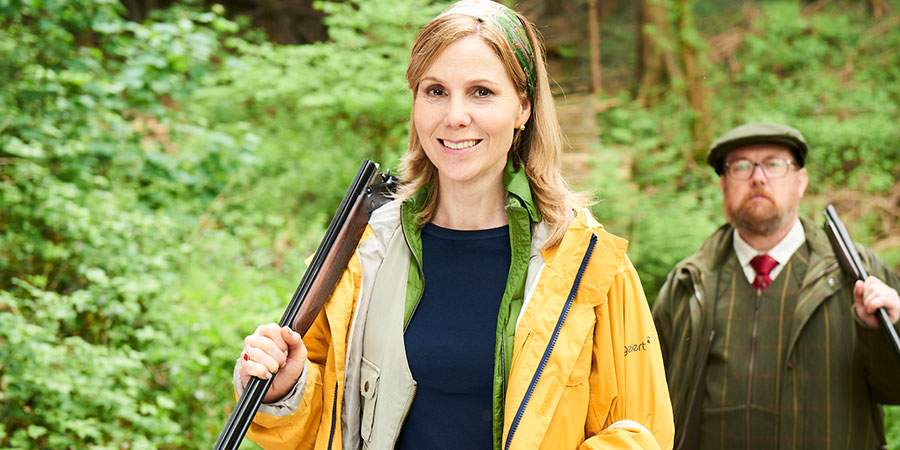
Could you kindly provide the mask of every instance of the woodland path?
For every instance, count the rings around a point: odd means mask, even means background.
[[[564,142],[562,160],[563,170],[567,180],[576,187],[583,186],[590,182],[595,165],[599,163],[600,155],[600,130],[597,124],[596,116],[600,106],[595,96],[590,93],[576,93],[567,95],[558,95],[554,97],[557,109],[558,118],[565,138]]]

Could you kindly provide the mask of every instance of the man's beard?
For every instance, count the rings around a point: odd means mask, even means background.
[[[736,207],[729,205],[724,205],[724,212],[727,220],[737,229],[759,236],[770,236],[784,229],[796,214],[796,203],[785,208],[780,207],[773,197],[762,190],[753,190]],[[772,206],[749,204],[749,198],[755,195],[764,195],[772,202]]]

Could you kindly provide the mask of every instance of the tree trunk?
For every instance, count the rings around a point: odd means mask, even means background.
[[[677,11],[679,44],[682,62],[684,67],[687,98],[694,115],[692,122],[692,133],[693,141],[699,150],[687,155],[689,167],[693,167],[695,162],[702,159],[701,150],[707,146],[710,138],[709,133],[710,125],[709,108],[707,102],[706,87],[703,82],[703,75],[700,60],[698,53],[699,35],[693,26],[692,21],[691,0],[675,0]]]
[[[659,99],[659,88],[666,82],[672,79],[681,77],[681,72],[677,64],[673,49],[673,41],[670,29],[670,25],[667,19],[667,0],[640,0],[639,15],[639,38],[638,79],[640,80],[638,90],[638,99],[651,104],[657,103]]]
[[[150,12],[164,5],[159,5],[157,0],[122,0],[122,2],[128,12],[127,18],[135,22],[142,22],[148,18]]]
[[[588,16],[590,51],[589,57],[590,61],[591,84],[592,92],[595,96],[602,92],[602,66],[600,56],[600,32],[599,21],[598,0],[588,0]]]
[[[886,14],[888,9],[888,4],[886,0],[868,0],[867,3],[869,7],[870,12],[875,19],[879,19],[883,18]]]
[[[619,6],[619,0],[598,0],[597,8],[600,22],[605,21]]]

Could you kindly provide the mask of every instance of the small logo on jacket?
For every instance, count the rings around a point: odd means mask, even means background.
[[[628,356],[631,352],[632,353],[640,351],[645,351],[647,350],[646,346],[651,343],[650,336],[647,336],[645,340],[637,344],[625,345],[625,351],[624,356]]]

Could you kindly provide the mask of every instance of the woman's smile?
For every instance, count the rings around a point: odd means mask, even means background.
[[[443,145],[451,150],[459,151],[473,149],[482,141],[479,139],[454,141],[443,139],[441,139],[442,146]]]

